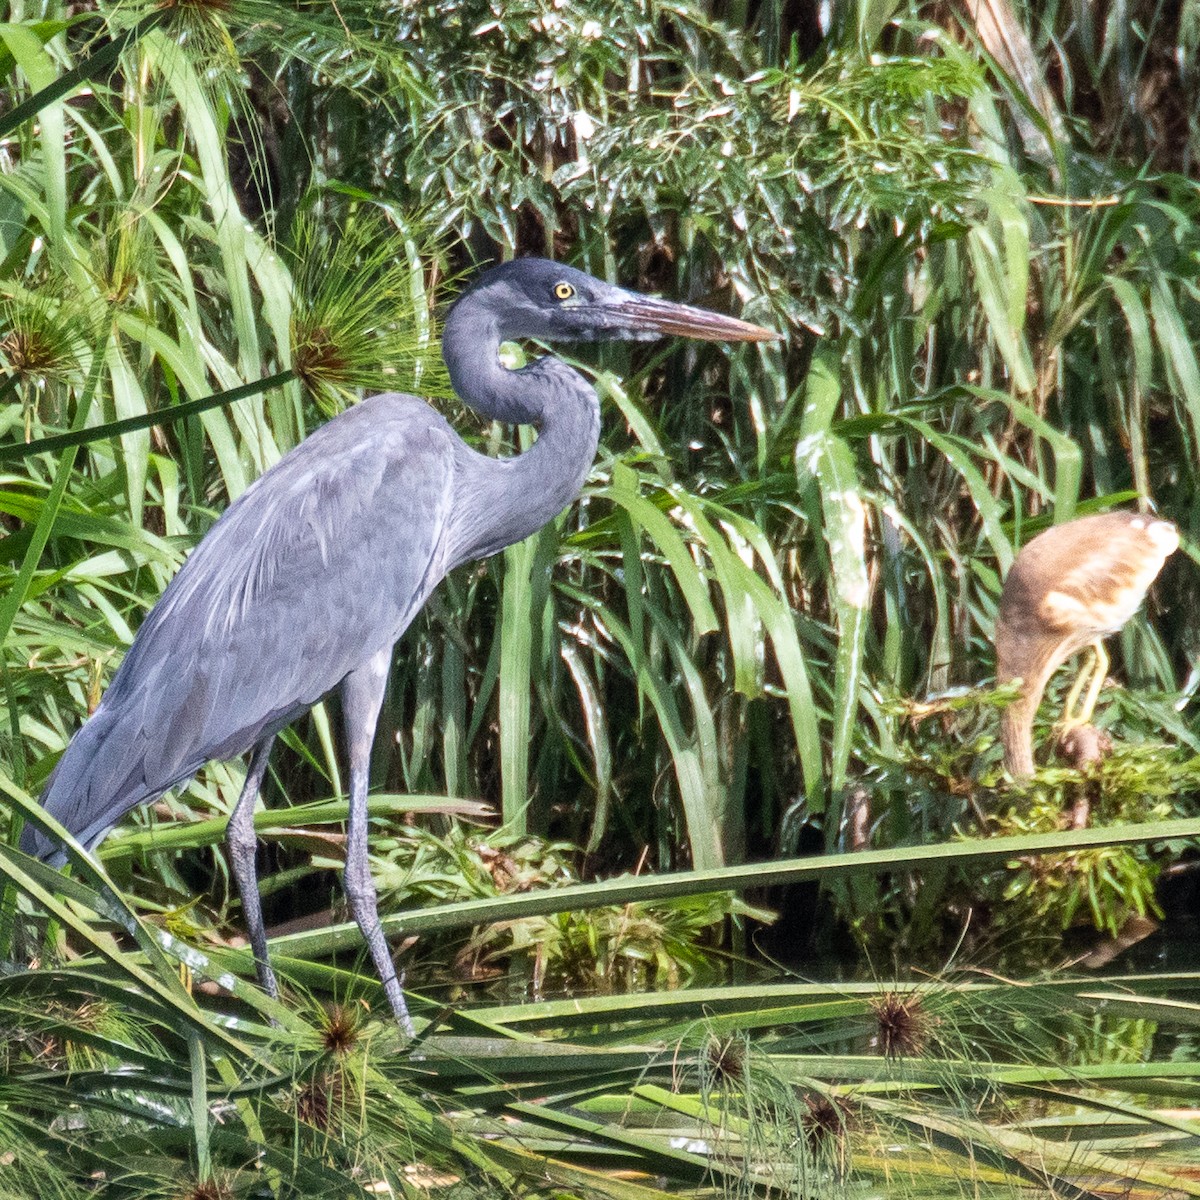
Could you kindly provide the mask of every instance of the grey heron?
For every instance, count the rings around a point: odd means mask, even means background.
[[[457,565],[491,555],[541,528],[577,497],[593,461],[600,431],[599,401],[584,376],[549,354],[516,371],[504,368],[498,355],[501,342],[522,339],[579,342],[674,335],[708,340],[763,341],[778,335],[747,322],[617,288],[552,261],[527,257],[490,269],[451,306],[441,348],[460,399],[486,418],[539,427],[535,445],[512,458],[495,459],[472,450],[425,400],[402,394],[375,395],[329,421],[263,474],[223,514],[184,563],[142,624],[99,705],[68,745],[42,793],[42,805],[88,849],[98,843],[125,812],[190,779],[205,763],[251,752],[245,784],[229,820],[227,842],[260,983],[276,997],[257,884],[253,811],[277,733],[332,691],[340,690],[350,774],[344,889],[397,1021],[410,1035],[413,1028],[380,921],[368,860],[367,769],[394,645],[442,578]],[[30,825],[20,841],[26,852],[61,863],[61,846]]]

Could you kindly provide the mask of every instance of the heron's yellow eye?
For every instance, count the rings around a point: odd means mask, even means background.
[[[575,288],[570,284],[566,282],[559,282],[554,287],[554,294],[557,299],[565,301],[575,295]]]

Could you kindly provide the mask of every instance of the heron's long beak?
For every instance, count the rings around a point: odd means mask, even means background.
[[[629,299],[623,300],[615,309],[630,330],[639,333],[678,336],[702,340],[748,342],[780,340],[781,334],[742,320],[687,305],[631,294]]]

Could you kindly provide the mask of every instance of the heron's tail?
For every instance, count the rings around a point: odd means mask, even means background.
[[[122,815],[154,793],[146,780],[144,732],[130,736],[119,711],[107,711],[103,703],[73,738],[50,777],[41,797],[41,806],[86,847],[94,846]],[[59,843],[28,823],[21,836],[21,850],[59,866],[66,858]]]

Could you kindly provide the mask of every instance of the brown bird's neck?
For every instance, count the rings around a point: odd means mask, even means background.
[[[1004,750],[1004,766],[1014,779],[1028,779],[1034,772],[1032,736],[1034,718],[1050,677],[1056,664],[1055,647],[1047,647],[1044,642],[1033,646],[1022,637],[997,638],[997,683],[1002,685],[1021,679],[1021,694],[1001,713],[1001,739]]]
[[[1027,779],[1034,774],[1032,727],[1040,695],[1034,699],[1023,694],[1006,707],[1001,714],[1001,739],[1004,750],[1004,767],[1014,779]]]

